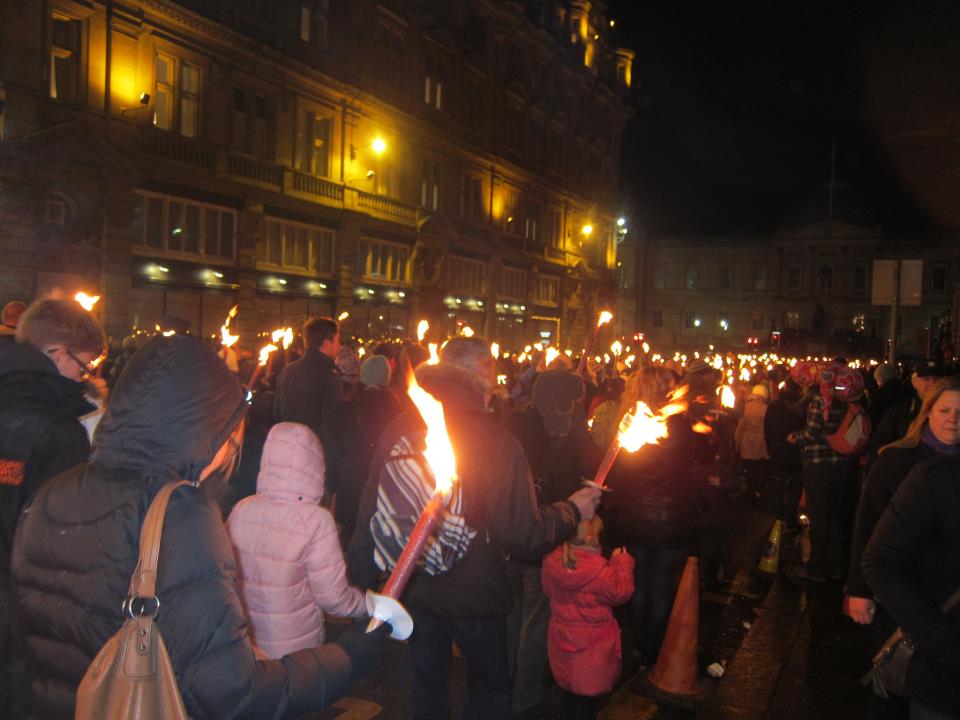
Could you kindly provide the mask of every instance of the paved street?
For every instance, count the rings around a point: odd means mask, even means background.
[[[696,713],[659,705],[631,691],[630,682],[640,668],[630,657],[629,632],[625,632],[624,670],[620,683],[600,716],[602,720],[685,719],[710,720],[851,718],[862,716],[865,692],[858,682],[869,656],[864,634],[839,612],[841,585],[835,582],[809,592],[792,584],[781,575],[774,579],[756,574],[752,569],[768,529],[769,515],[744,506],[734,532],[733,551],[740,570],[728,589],[701,592],[700,669],[714,662],[725,662],[726,672],[709,701]],[[384,666],[376,676],[355,686],[350,697],[317,716],[315,720],[361,720],[374,717],[380,720],[400,720],[412,717],[409,693],[409,659],[406,645],[390,642]],[[547,691],[548,717],[559,717],[560,691],[554,686]],[[784,550],[788,560],[800,553],[799,537],[788,536]],[[464,665],[461,659],[454,662],[455,690],[464,686]],[[629,617],[620,611],[621,626],[628,627]],[[462,697],[457,692],[455,718],[458,714]]]

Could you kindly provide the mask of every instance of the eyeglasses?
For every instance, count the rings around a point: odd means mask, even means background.
[[[103,357],[102,355],[93,361],[85,362],[82,360],[67,347],[55,347],[47,350],[46,353],[48,356],[52,356],[59,352],[64,352],[79,366],[82,371],[82,379],[85,380],[94,375],[96,369]]]

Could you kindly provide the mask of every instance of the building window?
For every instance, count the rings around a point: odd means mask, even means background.
[[[762,332],[764,329],[764,317],[763,313],[755,313],[752,318],[752,329],[755,331]]]
[[[428,57],[426,61],[426,70],[424,78],[424,103],[428,106],[434,107],[437,110],[442,110],[443,106],[444,76],[442,64],[434,58]]]
[[[684,329],[693,330],[699,327],[697,320],[697,313],[692,311],[684,312]]]
[[[559,289],[560,283],[559,278],[545,275],[538,275],[535,290],[535,300],[538,304],[554,306],[558,305],[559,297]]]
[[[932,273],[932,290],[936,292],[945,292],[947,289],[948,269],[944,266],[934,266]]]
[[[699,272],[697,264],[691,264],[686,267],[685,284],[686,289],[690,290],[697,289],[699,284]]]
[[[421,206],[426,209],[436,211],[440,209],[440,177],[439,164],[434,161],[426,160],[423,162],[421,184]]]
[[[655,328],[663,328],[663,310],[653,310],[652,313],[652,326]]]
[[[480,261],[457,256],[449,255],[446,261],[446,282],[449,290],[472,295],[486,295],[486,277],[487,263]]]
[[[62,193],[56,192],[51,192],[48,196],[46,202],[46,218],[48,223],[62,227],[66,226],[71,222],[73,214],[72,203]]]
[[[504,197],[504,228],[506,232],[513,234],[519,234],[521,226],[519,214],[520,208],[520,196],[518,191],[509,188],[503,189]]]
[[[800,316],[799,312],[789,311],[785,313],[784,321],[786,329],[797,330],[800,326]]]
[[[553,248],[562,250],[564,245],[563,211],[558,209],[552,212],[553,221],[551,229],[551,244]]]
[[[266,97],[251,92],[242,87],[234,87],[233,100],[232,144],[235,149],[255,155],[265,157],[269,155],[268,142],[268,105]]]
[[[523,302],[526,298],[526,273],[524,270],[507,267],[503,267],[501,279],[501,292],[500,294],[503,299],[514,300]]]
[[[76,102],[80,101],[82,43],[83,39],[83,22],[54,13],[51,19],[51,39],[49,81],[49,93],[51,98],[64,102]]]
[[[312,110],[301,110],[298,114],[297,118],[295,158],[295,169],[305,173],[328,177],[330,170],[330,145],[332,130],[332,119],[319,114]]]
[[[718,268],[719,276],[719,285],[720,289],[730,289],[730,268],[727,266],[721,266]]]
[[[482,222],[485,216],[484,209],[483,182],[481,178],[466,173],[461,176],[461,218],[474,222]]]
[[[236,212],[231,209],[176,197],[143,192],[137,192],[139,201],[136,207],[133,236],[135,244],[156,251],[190,255],[202,258],[235,259],[235,236]]]
[[[153,123],[158,128],[177,132],[187,137],[197,137],[199,128],[200,96],[200,68],[164,54],[158,54],[156,60],[155,108]]]
[[[541,230],[541,209],[539,204],[531,201],[527,203],[526,214],[524,220],[524,237],[534,243],[539,242]]]
[[[390,89],[398,89],[401,84],[401,60],[403,48],[403,34],[402,30],[381,17],[379,27],[377,55],[378,61],[378,74],[383,84]]]
[[[856,265],[853,270],[853,292],[857,295],[862,295],[866,293],[867,285],[867,268],[863,265]]]
[[[301,5],[300,12],[300,20],[299,37],[303,42],[312,44],[320,48],[327,47],[328,23],[328,0],[316,0],[310,4]]]
[[[798,292],[801,290],[802,282],[802,266],[795,264],[788,266],[788,277],[787,286],[789,291],[794,292]]]
[[[358,274],[365,280],[390,283],[405,284],[409,282],[409,247],[400,244],[366,238],[361,238],[359,243],[358,260]]]
[[[654,267],[654,274],[653,281],[654,289],[662,290],[665,286],[665,269],[663,265],[659,264]]]
[[[272,218],[266,218],[264,235],[258,243],[257,252],[258,263],[285,269],[330,274],[333,270],[334,233],[331,229]]]
[[[753,289],[759,291],[766,291],[768,284],[768,266],[765,264],[759,264],[754,266]]]
[[[823,265],[820,270],[820,290],[822,295],[828,296],[832,294],[833,286],[833,267],[830,265]]]

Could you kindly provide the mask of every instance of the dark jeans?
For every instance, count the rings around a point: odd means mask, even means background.
[[[550,603],[541,586],[541,564],[531,564],[512,559],[508,569],[514,589],[514,608],[507,618],[508,664],[513,681],[513,706],[516,714],[537,707],[544,700],[543,677],[548,666],[547,639],[550,616]]]
[[[771,468],[770,481],[770,510],[774,513],[776,518],[787,524],[795,525],[798,504],[803,491],[802,470],[800,465],[794,466],[775,466]]]
[[[749,492],[754,495],[759,496],[762,492],[766,483],[767,469],[767,460],[763,459],[755,460],[743,460],[744,473]]]
[[[507,665],[505,618],[501,616],[471,617],[445,617],[411,607],[415,628],[410,640],[410,649],[413,666],[413,697],[414,717],[418,720],[449,720],[451,713],[451,683],[452,643],[456,642],[467,661],[467,695],[462,717],[466,720],[509,720],[511,712],[511,696]]]
[[[843,501],[847,466],[843,463],[822,463],[805,465],[803,469],[803,478],[806,491],[809,522],[810,555],[808,565],[809,572],[815,575],[841,578],[845,575],[846,554],[842,544],[842,521],[841,506]]]
[[[634,576],[635,582],[635,592],[631,601],[634,629],[638,648],[650,661],[655,658],[661,645],[682,571],[690,550],[684,546],[631,545],[626,548],[635,560]]]

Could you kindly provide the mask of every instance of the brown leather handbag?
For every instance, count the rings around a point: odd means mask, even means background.
[[[167,484],[158,493],[148,509],[140,534],[140,558],[131,580],[129,594],[122,606],[125,619],[121,629],[109,639],[92,662],[78,687],[75,720],[188,720],[168,653],[154,620],[159,609],[159,601],[156,595],[156,580],[159,549],[165,513],[171,495],[179,486],[190,484],[184,480]]]

